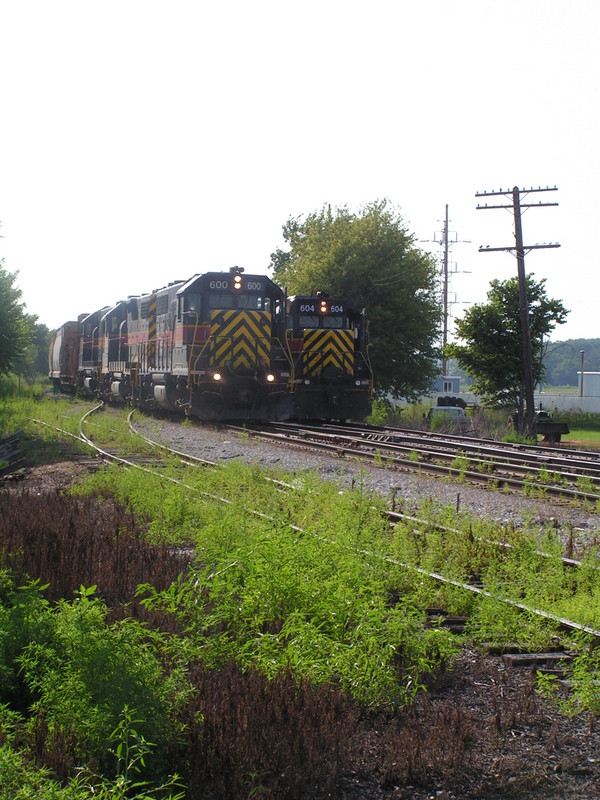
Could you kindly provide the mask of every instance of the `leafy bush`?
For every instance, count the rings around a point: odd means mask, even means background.
[[[140,732],[146,740],[163,743],[161,756],[165,757],[164,744],[174,737],[168,735],[171,717],[181,697],[181,677],[175,670],[167,674],[156,655],[161,638],[156,632],[151,635],[145,626],[130,618],[108,625],[108,607],[93,596],[93,589],[82,589],[74,602],[62,600],[52,607],[43,598],[40,586],[33,584],[6,592],[1,608],[2,671],[9,680],[4,686],[2,700],[16,708],[16,699],[20,699],[20,711],[28,717],[27,732],[35,741],[38,758],[64,779],[79,763],[97,764],[108,774],[114,765],[109,753],[111,737],[125,708],[134,708]]]
[[[49,390],[49,385],[47,377],[39,375],[32,378],[24,379],[12,373],[0,375],[0,398],[13,398],[18,396],[20,399],[29,398],[36,400],[40,400]]]

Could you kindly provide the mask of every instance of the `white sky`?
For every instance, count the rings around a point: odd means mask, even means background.
[[[358,211],[363,204],[387,197],[400,210],[408,227],[421,241],[440,236],[446,203],[457,244],[453,244],[452,313],[460,317],[469,303],[485,301],[490,279],[516,276],[516,259],[508,253],[478,254],[479,245],[508,246],[515,244],[511,211],[477,211],[476,191],[557,185],[558,191],[531,197],[560,205],[527,211],[523,217],[524,244],[560,242],[561,249],[532,251],[524,266],[571,310],[567,324],[556,329],[553,338],[600,337],[598,251],[594,249],[600,214],[600,3],[596,0],[225,0],[0,0],[0,256],[16,278],[28,310],[51,328],[104,305],[204,271],[239,265],[252,272],[266,273],[272,251],[284,245],[280,230],[287,219],[321,209],[327,203]],[[438,254],[435,242],[421,246]]]

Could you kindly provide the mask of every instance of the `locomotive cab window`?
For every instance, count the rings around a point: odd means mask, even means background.
[[[237,296],[237,307],[241,309],[246,309],[264,311],[271,311],[272,306],[271,299],[258,295],[246,294]]]
[[[201,308],[201,294],[191,292],[185,296],[185,306],[184,310],[190,312],[188,311],[199,313]]]
[[[298,319],[299,327],[302,328],[319,328],[320,318],[318,315],[300,315]]]
[[[208,307],[211,309],[229,309],[233,307],[233,298],[231,294],[208,294]]]
[[[341,329],[346,327],[344,318],[341,316],[336,316],[332,315],[323,317],[323,328],[330,329]]]

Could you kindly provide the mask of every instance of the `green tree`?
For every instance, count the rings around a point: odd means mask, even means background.
[[[48,370],[48,355],[50,339],[50,332],[47,326],[36,322],[37,317],[28,315],[28,321],[30,328],[30,335],[22,356],[14,360],[13,365],[13,371],[30,382],[37,376],[42,374],[47,376]]]
[[[416,248],[414,236],[408,232],[399,213],[385,200],[366,205],[357,215],[344,207],[332,211],[330,206],[301,218],[291,218],[283,227],[283,236],[290,250],[278,250],[270,256],[275,281],[286,286],[290,295],[323,291],[332,296],[341,296],[365,307],[370,324],[371,359],[377,393],[413,399],[429,388],[432,378],[439,373],[439,352],[437,346],[441,317],[437,268],[433,257]]]
[[[36,318],[26,314],[24,306],[20,301],[22,291],[14,285],[18,273],[9,273],[4,266],[4,259],[0,263],[0,374],[5,374],[11,371],[16,361],[23,358],[32,336],[32,328]]]
[[[492,280],[487,303],[473,305],[462,318],[456,321],[457,337],[465,343],[452,343],[445,348],[447,357],[455,358],[463,369],[475,379],[471,389],[489,404],[505,406],[522,410],[524,399],[524,375],[518,277],[504,281]],[[537,282],[529,274],[526,279],[532,352],[534,386],[544,378],[543,343],[556,325],[564,323],[568,313],[561,301],[547,297],[544,279]]]

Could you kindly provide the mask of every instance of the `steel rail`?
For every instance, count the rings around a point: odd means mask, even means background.
[[[331,423],[328,427],[333,431],[340,430],[355,435],[359,431],[367,438],[380,441],[418,442],[422,448],[451,446],[454,450],[459,449],[465,453],[473,453],[479,457],[504,457],[512,462],[529,464],[540,463],[552,470],[572,469],[574,467],[585,467],[588,472],[600,475],[600,454],[591,451],[558,449],[540,445],[530,445],[519,443],[509,443],[488,439],[439,433],[428,431],[417,431],[413,429],[360,425],[350,427]]]
[[[450,453],[424,451],[420,453],[429,459],[435,457],[450,463],[442,464],[431,461],[395,455],[399,451],[420,454],[418,448],[414,446],[402,448],[379,443],[366,443],[362,437],[341,436],[323,431],[318,428],[288,426],[284,430],[281,423],[266,427],[246,426],[227,426],[228,430],[240,432],[289,446],[326,451],[341,457],[348,456],[365,460],[376,465],[378,460],[385,457],[386,465],[405,472],[415,472],[452,477],[456,476],[473,484],[503,488],[537,490],[558,499],[583,500],[594,503],[600,501],[600,493],[588,492],[582,489],[541,482],[532,483],[525,480],[528,475],[541,474],[541,469],[522,471],[526,478],[518,477],[519,467],[509,465],[506,472],[498,471],[498,465],[494,463],[494,471],[489,472],[464,469],[456,464],[456,459],[464,456],[460,450]],[[589,476],[568,474],[569,479]],[[384,451],[388,449],[387,457]]]
[[[217,468],[221,467],[219,463],[200,458],[186,452],[175,449],[150,438],[133,426],[132,418],[137,409],[133,409],[128,416],[128,422],[131,432],[140,437],[149,444],[164,450],[181,458],[184,463],[197,463],[203,466],[208,466]],[[399,522],[409,522],[449,533],[458,534],[463,533],[458,529],[449,527],[424,519],[392,510],[384,510],[383,513],[392,524]],[[479,537],[475,537],[486,544],[508,550],[514,548],[510,543]],[[282,481],[266,476],[265,481],[273,484],[287,491],[297,491],[297,487]],[[562,556],[561,561],[566,567],[580,567],[584,564],[579,560]],[[553,558],[552,554],[537,550],[536,554],[544,558]]]
[[[304,534],[309,533],[320,541],[372,558],[377,559],[444,584],[452,586],[515,608],[521,611],[545,618],[557,624],[561,629],[584,633],[600,639],[600,630],[591,627],[515,600],[495,594],[479,586],[455,579],[399,560],[387,555],[343,544],[314,532],[307,531],[287,521],[285,525],[295,532]],[[181,486],[204,497],[232,506],[234,501],[204,491],[164,474],[147,468],[130,460],[122,458],[99,447],[83,433],[83,424],[90,415],[103,408],[105,404],[100,404],[84,414],[80,422],[80,437],[59,428],[54,428],[84,442],[104,457],[130,468],[134,468]],[[272,516],[250,508],[249,513],[274,524],[280,524],[279,520]],[[38,420],[42,424],[54,427]]]
[[[553,622],[564,630],[582,632],[600,639],[600,630],[582,624],[515,600],[498,595],[479,586],[445,576],[440,573],[429,571],[386,555],[363,549],[347,546],[316,533],[311,533],[319,540],[334,546],[339,546],[354,552],[371,558],[375,558],[437,581],[514,607],[521,611],[545,618]],[[385,512],[387,519],[417,522],[431,526],[430,522],[396,512]],[[251,513],[278,525],[278,520],[270,515],[251,509]],[[560,558],[566,566],[581,567],[582,563],[574,559]],[[296,533],[308,533],[303,529],[291,523],[285,523]],[[490,541],[489,544],[510,549],[511,544]],[[449,532],[459,533],[459,530],[436,525],[436,528]],[[171,449],[159,443],[155,444],[177,454],[187,456]],[[542,551],[536,551],[537,555],[548,558],[552,556]],[[145,441],[153,442],[144,436]],[[286,488],[293,488],[285,483]]]
[[[576,456],[548,455],[548,448],[538,447],[521,450],[519,446],[510,446],[506,444],[489,440],[478,440],[475,444],[471,438],[448,435],[442,436],[428,432],[419,432],[408,429],[390,429],[363,425],[349,426],[342,425],[296,426],[289,423],[269,424],[269,429],[278,430],[283,433],[299,431],[306,436],[306,431],[322,437],[344,437],[351,441],[374,443],[402,451],[416,451],[432,458],[453,458],[459,453],[473,461],[481,462],[482,459],[489,459],[488,463],[495,468],[504,466],[517,470],[521,464],[530,470],[539,464],[541,469],[568,480],[580,476],[583,469],[587,478],[596,475],[600,483],[600,458],[595,454],[588,453],[585,459]],[[573,473],[574,469],[580,471]]]

